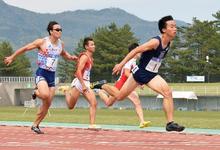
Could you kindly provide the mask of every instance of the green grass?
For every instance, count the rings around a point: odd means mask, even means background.
[[[190,111],[175,111],[175,121],[179,123],[184,125],[189,128],[199,128],[216,129],[220,129],[220,112],[211,111],[203,111],[205,112],[200,111],[196,112]],[[103,109],[98,109],[97,111],[96,124],[123,125],[138,125],[138,119],[134,110],[125,110]],[[50,109],[51,116],[47,116],[44,120],[44,122],[57,122],[72,123],[76,123],[89,124],[89,113],[88,109],[77,109],[73,110],[63,109],[59,109]],[[0,115],[1,121],[30,121],[32,122],[35,118],[36,113],[38,109],[34,108],[28,109],[27,113],[23,117],[23,113],[25,109],[24,107],[0,107]],[[144,110],[145,120],[149,120],[152,122],[152,126],[157,126],[164,127],[165,123],[166,123],[165,118],[163,111],[154,111]]]
[[[220,83],[169,83],[169,85],[172,89],[174,91],[193,91],[198,96],[220,96]],[[145,87],[144,90],[142,90],[138,88],[137,91],[140,94],[138,95],[149,96],[153,96],[157,95],[156,93],[147,87]]]

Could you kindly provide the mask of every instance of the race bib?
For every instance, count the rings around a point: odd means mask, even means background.
[[[85,70],[83,75],[83,79],[89,81],[90,79],[90,71],[86,70]]]
[[[134,75],[136,71],[140,69],[139,68],[137,65],[133,67],[131,71]]]
[[[157,73],[159,69],[159,68],[161,65],[161,59],[153,57],[149,62],[145,68],[146,70],[152,72]]]
[[[55,69],[57,67],[58,59],[54,58],[52,58],[48,57],[46,63],[46,68],[47,66],[50,70],[51,67],[51,69]]]

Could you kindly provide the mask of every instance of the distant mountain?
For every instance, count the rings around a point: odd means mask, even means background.
[[[0,40],[7,40],[12,44],[15,49],[20,47],[28,42],[30,42],[37,38],[47,36],[46,28],[49,21],[54,20],[58,21],[61,25],[63,29],[62,39],[65,43],[66,50],[72,50],[75,46],[79,40],[79,39],[89,35],[94,32],[97,27],[102,26],[108,25],[113,22],[120,26],[127,24],[131,26],[132,30],[135,34],[135,36],[139,39],[141,43],[145,41],[151,37],[158,34],[157,22],[152,22],[143,20],[121,9],[117,8],[111,8],[99,10],[86,10],[68,11],[60,13],[54,14],[45,14],[37,13],[16,7],[8,5],[4,1],[0,0],[0,15],[1,13],[0,22]],[[180,25],[186,25],[185,22],[178,21],[177,24]]]

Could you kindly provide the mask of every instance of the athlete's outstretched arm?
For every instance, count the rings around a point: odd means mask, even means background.
[[[146,51],[156,49],[159,44],[159,41],[156,39],[151,39],[151,40],[139,46],[127,54],[125,58],[118,64],[117,63],[113,69],[113,74],[119,74],[122,68],[129,60],[133,58],[136,54],[145,52]]]
[[[44,39],[36,39],[36,40],[24,46],[17,50],[11,55],[7,57],[4,58],[4,62],[6,65],[10,65],[15,59],[16,57],[26,52],[27,51],[28,51],[32,50],[36,48],[40,48],[41,44],[42,46],[43,40]]]

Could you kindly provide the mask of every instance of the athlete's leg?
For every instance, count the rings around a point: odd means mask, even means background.
[[[65,91],[65,97],[67,105],[69,109],[73,109],[74,108],[79,96],[80,96],[80,92],[76,87],[72,87],[74,88],[70,88],[72,89],[68,91]]]
[[[119,90],[114,86],[108,84],[104,84],[104,86],[103,84],[101,88],[104,90],[110,95],[115,97],[119,92]]]
[[[173,105],[172,91],[170,87],[169,87],[167,83],[161,76],[158,75],[156,76],[146,85],[150,88],[160,94],[164,97],[163,102],[163,108],[166,115],[166,118],[168,122],[174,121],[173,120],[174,104]]]
[[[116,99],[120,101],[125,99],[132,91],[134,91],[139,84],[135,81],[132,74],[131,74],[124,84],[120,90],[121,91],[117,94]]]
[[[96,114],[97,103],[95,95],[93,91],[94,90],[88,89],[88,91],[84,93],[83,94],[85,98],[86,98],[90,105],[90,124],[93,125],[95,124],[95,120]]]
[[[49,91],[48,82],[47,84],[46,80],[42,80],[37,83],[35,93],[37,97],[43,100],[46,99],[48,99],[50,95]]]
[[[104,102],[107,107],[112,106],[115,101],[116,101],[115,97],[113,97],[109,95],[107,95],[107,94],[104,90],[100,90],[98,93],[100,97]]]
[[[141,104],[141,102],[138,95],[136,91],[132,91],[128,96],[129,99],[131,100],[135,107],[136,112],[138,116],[140,123],[144,123],[143,110]]]
[[[172,95],[172,91],[170,87],[169,87],[167,83],[161,76],[157,75],[147,84],[150,88],[164,96],[163,103],[163,105],[164,111],[166,115],[166,118],[168,123],[166,125],[166,130],[169,131],[176,131],[180,132],[184,130],[185,128],[185,127],[178,124],[174,122],[173,121],[173,115],[174,107]]]
[[[43,120],[47,113],[50,106],[55,93],[55,87],[48,87],[48,85],[46,81],[43,80],[41,81],[37,84],[38,91],[38,95],[37,96],[42,99],[42,106],[40,106],[40,107],[37,114],[36,120],[34,122],[34,126],[39,126],[40,122]]]

